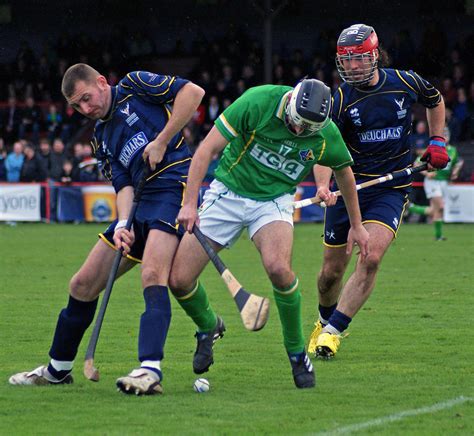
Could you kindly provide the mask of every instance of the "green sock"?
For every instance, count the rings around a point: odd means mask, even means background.
[[[442,238],[442,231],[443,221],[439,220],[435,221],[434,222],[435,234],[435,238],[438,239]]]
[[[281,323],[284,341],[284,345],[288,353],[299,353],[304,351],[305,343],[302,325],[301,294],[297,277],[295,280],[288,288],[280,289],[273,287],[275,301],[277,306]]]
[[[408,209],[410,213],[414,213],[420,215],[426,215],[426,208],[427,210],[428,206],[422,206],[414,204],[412,204]]]
[[[195,288],[190,293],[183,297],[177,299],[178,302],[185,311],[188,316],[193,320],[197,327],[199,332],[208,332],[213,330],[217,324],[217,316],[210,305],[206,292],[204,288],[198,280]]]

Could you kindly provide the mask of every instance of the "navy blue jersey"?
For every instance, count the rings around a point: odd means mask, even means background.
[[[136,186],[141,178],[144,167],[142,156],[144,148],[161,132],[170,118],[173,102],[178,92],[189,81],[176,77],[156,74],[143,71],[136,71],[128,74],[115,87],[111,87],[112,95],[112,103],[109,112],[105,118],[97,121],[92,142],[95,154],[99,160],[102,171],[106,178],[111,180],[116,192],[127,186]],[[162,162],[158,165],[145,186],[143,198],[161,188],[185,183],[191,160],[191,156],[181,131],[172,138],[168,146]]]
[[[361,182],[390,172],[403,170],[411,165],[410,140],[413,104],[418,102],[427,108],[432,108],[438,105],[441,100],[440,92],[427,81],[414,72],[391,69],[379,69],[380,78],[378,84],[370,88],[359,89],[344,83],[335,91],[332,117],[340,130],[354,161],[353,170],[357,181]],[[390,187],[405,188],[409,186],[412,178],[408,177],[392,182],[383,183],[383,188]]]

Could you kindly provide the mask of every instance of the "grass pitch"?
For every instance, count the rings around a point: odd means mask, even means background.
[[[0,435],[229,434],[459,434],[474,434],[474,342],[472,338],[472,316],[474,305],[474,227],[470,225],[446,225],[446,242],[433,242],[431,225],[405,224],[384,260],[374,293],[354,320],[336,358],[330,362],[314,361],[318,387],[308,390],[297,390],[293,384],[290,367],[284,351],[276,307],[273,301],[269,322],[261,332],[246,332],[233,302],[216,271],[210,265],[202,277],[213,306],[226,322],[227,335],[215,345],[215,364],[205,376],[210,382],[210,393],[198,394],[193,391],[192,355],[195,345],[193,324],[173,300],[173,317],[162,366],[164,373],[164,396],[142,397],[126,396],[115,391],[115,379],[137,366],[137,341],[139,317],[143,309],[138,268],[119,280],[114,287],[96,353],[96,363],[101,373],[101,381],[93,384],[82,376],[82,362],[91,329],[86,333],[74,369],[75,382],[72,386],[14,387],[8,385],[8,377],[15,372],[30,370],[48,361],[48,352],[58,314],[67,301],[68,280],[81,264],[103,226],[20,224],[16,227],[0,226],[2,257],[0,292]],[[315,277],[322,260],[321,224],[296,225],[293,264],[303,288],[305,333],[308,338],[316,315]],[[260,264],[257,252],[245,236],[232,248],[221,255],[239,281],[250,291],[271,297],[271,288]]]

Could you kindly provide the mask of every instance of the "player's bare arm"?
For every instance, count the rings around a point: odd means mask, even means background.
[[[224,136],[219,131],[216,127],[213,127],[206,137],[199,146],[194,156],[190,167],[187,186],[183,206],[180,211],[177,219],[188,232],[192,232],[193,224],[198,221],[197,207],[199,192],[201,185],[213,156],[219,153],[224,149],[228,142]]]
[[[333,194],[330,190],[329,186],[332,173],[332,169],[328,167],[316,164],[313,168],[313,172],[317,188],[316,196],[320,198],[326,205],[327,207],[332,206],[337,202],[337,196]]]
[[[155,170],[157,164],[161,162],[165,153],[167,146],[170,141],[190,120],[196,111],[204,96],[205,91],[199,86],[189,82],[181,88],[177,94],[173,104],[173,110],[170,118],[165,127],[154,140],[148,144],[143,153],[143,160],[148,159],[151,169]]]
[[[340,190],[343,196],[344,200],[351,224],[351,228],[348,235],[348,241],[346,251],[348,255],[352,253],[353,244],[356,243],[359,247],[362,259],[366,257],[368,253],[368,245],[369,235],[362,223],[362,221],[357,192],[356,187],[356,182],[351,167],[346,167],[335,172],[335,176]]]
[[[134,191],[132,186],[124,186],[117,194],[116,201],[118,222],[115,228],[115,232],[113,237],[115,245],[119,250],[123,246],[124,254],[128,254],[134,241],[134,236],[133,229],[126,231],[125,227],[132,204]]]

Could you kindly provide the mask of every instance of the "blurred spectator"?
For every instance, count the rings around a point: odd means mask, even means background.
[[[79,164],[83,161],[84,157],[84,144],[81,142],[75,142],[72,148],[72,157],[71,162],[73,167],[72,172],[72,176],[74,180],[74,181],[78,181],[79,177]]]
[[[236,84],[236,98],[238,98],[240,96],[247,90],[245,81],[243,79],[239,79]],[[225,98],[224,99],[225,101]]]
[[[420,120],[416,122],[415,131],[411,136],[412,142],[412,146],[416,154],[418,154],[420,150],[424,150],[427,146],[429,141],[429,136],[427,124],[425,120]]]
[[[226,109],[232,102],[230,99],[226,98],[223,101],[222,110]]]
[[[8,182],[20,182],[20,177],[21,171],[24,159],[23,149],[24,149],[22,142],[16,141],[13,146],[13,151],[7,155],[5,162],[6,173],[6,177]]]
[[[242,73],[241,77],[245,84],[246,89],[257,85],[257,81],[255,76],[255,72],[254,68],[250,65],[249,64],[245,64],[242,68]]]
[[[62,172],[60,176],[60,182],[63,183],[70,183],[74,181],[80,181],[77,179],[75,179],[73,172],[74,168],[73,167],[73,163],[69,160],[65,160],[63,163]]]
[[[215,119],[220,115],[221,109],[217,96],[211,95],[209,98],[209,102],[206,109],[204,123],[203,127],[204,129],[204,135],[211,129],[214,124]]]
[[[451,108],[447,107],[446,107],[445,111],[446,121],[446,125],[451,133],[451,139],[453,143],[457,143],[460,139],[461,135],[461,123],[457,118],[453,116],[453,112]]]
[[[67,158],[65,151],[64,143],[60,138],[56,138],[53,142],[52,152],[50,158],[50,164],[51,162],[49,177],[55,181],[59,181],[63,170],[63,166],[64,162]]]
[[[46,129],[48,132],[48,138],[52,141],[58,136],[60,135],[62,124],[62,115],[58,111],[56,104],[53,103],[49,105],[48,112],[46,116]]]
[[[0,181],[5,181],[7,180],[6,175],[6,171],[5,162],[7,155],[7,153],[4,140],[0,136]]]
[[[25,156],[21,170],[20,179],[21,182],[42,182],[46,180],[47,174],[42,163],[38,158],[36,154],[34,146],[30,143],[24,147],[24,154]]]
[[[30,96],[26,98],[26,105],[23,109],[21,113],[21,120],[19,128],[19,137],[23,139],[27,137],[27,133],[31,133],[31,139],[34,144],[37,144],[39,139],[40,126],[42,121],[41,110],[35,102],[34,98]]]
[[[21,119],[21,111],[18,107],[16,98],[12,96],[8,100],[8,106],[3,114],[4,138],[9,145],[18,138],[18,130]]]
[[[469,110],[467,100],[466,92],[464,88],[459,88],[457,91],[457,101],[454,105],[453,110],[453,116],[460,121],[461,125],[461,139],[467,139],[467,131],[468,123],[467,123],[469,116]]]
[[[24,99],[33,94],[33,88],[32,84],[33,80],[33,76],[31,66],[26,63],[24,59],[19,58],[13,70],[12,79],[11,83],[10,83],[12,91],[17,98]]]
[[[452,78],[448,77],[445,77],[442,82],[440,91],[444,99],[445,103],[446,106],[452,108],[456,100],[457,96],[456,88],[454,87],[453,83]]]
[[[83,161],[87,159],[88,158],[95,157],[92,155],[94,155],[92,147],[93,146],[89,143],[85,143],[87,144],[83,144]]]
[[[64,143],[68,142],[83,123],[87,122],[87,119],[73,109],[70,105],[66,105],[64,112],[62,115],[62,121],[61,138]]]
[[[84,182],[95,182],[99,180],[98,165],[97,159],[89,157],[83,160],[79,165],[79,180],[77,181]]]
[[[39,150],[37,154],[36,153],[37,158],[41,164],[46,175],[46,177],[50,177],[51,163],[51,150],[50,141],[46,138],[41,138],[39,144]]]
[[[465,69],[464,65],[460,64],[458,64],[453,66],[453,86],[458,89],[461,88],[466,88],[468,84],[467,79],[465,73]]]
[[[277,85],[285,85],[287,84],[287,80],[286,76],[285,69],[282,63],[279,63],[274,66],[273,73],[273,83]],[[245,84],[242,79],[238,81],[242,83],[245,87]],[[240,94],[242,94],[241,91]]]

